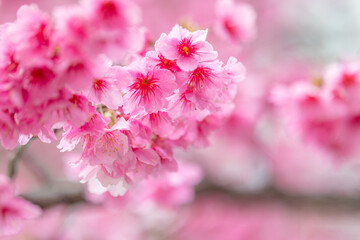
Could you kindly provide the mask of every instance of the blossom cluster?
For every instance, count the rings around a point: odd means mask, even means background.
[[[274,90],[274,98],[276,103],[280,108],[283,115],[293,130],[306,139],[310,140],[318,146],[335,156],[353,154],[360,139],[359,131],[360,110],[357,103],[359,97],[357,93],[360,88],[360,65],[359,61],[352,60],[341,63],[330,65],[321,78],[315,78],[311,81],[305,82],[296,82],[288,86],[282,86]]]
[[[138,22],[135,5],[129,1],[117,0],[112,1],[92,0],[82,2],[78,4],[57,8],[52,17],[38,9],[36,5],[24,5],[18,10],[16,21],[0,25],[0,140],[3,146],[8,149],[12,149],[19,143],[25,143],[33,136],[38,136],[43,142],[49,142],[55,138],[52,128],[60,127],[65,121],[77,126],[81,125],[87,120],[90,109],[91,101],[97,98],[93,90],[97,85],[96,79],[106,77],[107,71],[102,64],[107,64],[101,54],[105,54],[113,60],[121,61],[126,53],[135,52],[140,49],[141,41],[139,30],[136,26]]]
[[[64,126],[65,131],[59,146],[63,151],[74,149],[78,143],[83,142],[83,152],[80,160],[71,163],[78,168],[82,182],[89,182],[89,191],[97,193],[108,191],[115,196],[124,194],[130,184],[141,180],[151,175],[157,175],[167,171],[177,170],[177,164],[173,157],[173,147],[186,147],[190,145],[204,145],[209,131],[221,123],[221,119],[228,115],[233,108],[232,101],[236,91],[236,83],[244,78],[244,67],[234,58],[230,58],[225,65],[217,59],[217,54],[206,40],[207,31],[201,31],[191,32],[177,25],[168,34],[162,34],[155,44],[155,50],[147,52],[145,56],[124,67],[118,66],[111,66],[109,71],[113,77],[109,79],[116,83],[116,88],[110,87],[108,78],[98,79],[96,83],[97,94],[105,98],[98,104],[99,112],[93,107],[86,123],[80,127],[69,123]],[[106,94],[106,91],[114,92],[119,90],[121,94],[115,94],[119,99],[110,102],[118,105],[106,104],[113,94]]]

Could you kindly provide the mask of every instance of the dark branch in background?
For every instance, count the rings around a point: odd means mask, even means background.
[[[39,206],[44,209],[60,204],[69,205],[84,202],[86,201],[84,195],[84,185],[80,183],[65,181],[55,181],[51,184],[45,185],[38,189],[29,193],[22,194],[21,196]]]
[[[271,186],[256,192],[248,191],[236,191],[208,182],[204,182],[196,188],[196,196],[202,196],[208,194],[221,194],[229,197],[239,202],[240,205],[257,204],[280,204],[295,209],[310,208],[317,211],[336,211],[340,210],[347,211],[360,211],[360,196],[326,195],[309,195],[298,193],[292,193],[286,192],[278,188]],[[45,209],[46,208],[60,204],[66,204],[68,205],[86,202],[84,195],[84,185],[76,182],[55,182],[50,185],[44,185],[42,188],[30,193],[22,194],[23,197]]]
[[[335,211],[339,210],[348,211],[360,211],[360,195],[353,196],[330,194],[321,194],[317,195],[302,193],[288,192],[274,186],[269,186],[257,191],[235,191],[219,185],[212,184],[207,182],[204,182],[197,187],[196,194],[197,196],[212,193],[218,193],[223,194],[239,201],[239,204],[243,203],[247,204],[252,203],[273,203],[285,205],[291,208],[299,209],[300,208],[311,208],[320,211]]]
[[[33,140],[37,139],[37,137],[33,137],[24,145],[18,145],[12,154],[14,154],[10,157],[7,170],[7,174],[10,179],[13,179],[15,176],[17,172],[18,163],[21,158],[23,154],[26,150],[30,144]],[[59,132],[59,129],[55,129],[53,130],[55,135]]]
[[[10,157],[7,170],[7,174],[10,179],[13,179],[15,176],[17,172],[18,163],[21,157],[29,145],[33,140],[33,139],[34,138],[30,139],[28,143],[24,145],[20,145],[16,147],[15,151],[14,151],[12,156]]]

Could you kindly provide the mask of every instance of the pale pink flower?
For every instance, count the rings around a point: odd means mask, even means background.
[[[19,136],[19,132],[16,125],[14,117],[10,114],[1,110],[0,113],[0,139],[2,146],[6,148],[7,149],[12,149],[16,147],[18,140]]]
[[[174,126],[174,122],[173,121],[170,117],[167,112],[163,111],[159,111],[157,112],[151,113],[144,116],[141,119],[142,124],[146,125],[147,126],[156,134],[162,137],[168,137],[172,134]]]
[[[174,172],[168,172],[163,176],[154,177],[150,178],[139,184],[135,191],[139,196],[141,201],[147,200],[148,201],[152,201],[162,206],[166,206],[170,207],[179,205],[190,202],[194,197],[194,185],[198,184],[202,178],[202,174],[201,170],[197,165],[184,162],[180,164],[178,171]]]
[[[108,123],[108,119],[107,119],[97,112],[93,111],[90,115],[87,122],[83,125],[79,127],[74,126],[69,124],[64,124],[64,131],[63,136],[58,147],[62,151],[72,151],[75,147],[81,140],[90,141],[93,137],[98,136],[101,134]],[[87,144],[91,144],[88,141]]]

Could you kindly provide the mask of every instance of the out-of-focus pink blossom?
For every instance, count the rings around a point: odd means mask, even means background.
[[[356,93],[359,88],[359,76],[360,69],[358,61],[347,62],[330,66],[321,79],[315,79],[313,84],[304,82],[295,83],[288,87],[282,86],[274,90],[274,98],[285,117],[287,123],[293,131],[306,139],[309,139],[323,149],[332,153],[336,156],[341,156],[353,154],[356,149],[355,147],[360,138],[358,121],[359,115],[359,108],[354,104],[358,98]]]
[[[4,175],[0,175],[0,236],[4,236],[11,235],[18,233],[21,229],[22,223],[26,220],[33,219],[39,216],[41,212],[40,208],[25,200],[19,197],[15,196],[10,182]]]
[[[248,41],[254,38],[256,31],[255,22],[256,18],[256,14],[253,8],[249,5],[245,3],[236,2],[233,0],[218,0],[215,8],[217,20],[215,26],[217,32],[220,37],[232,42],[236,43],[240,41]]]

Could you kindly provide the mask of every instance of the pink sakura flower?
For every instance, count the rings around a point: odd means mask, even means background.
[[[161,53],[157,53],[156,51],[150,51],[146,53],[146,61],[151,65],[153,65],[161,69],[166,69],[174,73],[179,72],[181,71],[176,62],[176,60],[169,60],[164,57]]]
[[[179,166],[178,171],[174,172],[168,172],[163,175],[157,177],[153,177],[146,180],[138,184],[139,185],[135,189],[135,194],[138,195],[134,197],[140,198],[140,201],[153,201],[159,205],[168,207],[177,206],[191,201],[194,197],[194,191],[193,187],[200,182],[202,176],[201,169],[197,165],[183,162]]]
[[[139,31],[138,26],[140,20],[139,16],[141,16],[139,8],[132,1],[120,0],[87,0],[85,1],[81,1],[82,8],[88,19],[90,38],[88,38],[93,48],[104,53],[113,60],[122,61],[128,53],[129,54],[139,52],[143,47],[146,40],[143,36],[141,31]]]
[[[69,48],[62,48],[61,53],[57,60],[57,65],[56,67],[59,73],[59,78],[66,83],[66,87],[73,93],[79,93],[83,90],[89,89],[91,87],[92,83],[91,79],[95,79],[92,73],[92,69],[96,68],[100,61],[100,59],[96,57],[91,57],[91,58],[87,55],[82,53],[77,50],[73,51],[73,49]]]
[[[328,67],[324,75],[324,94],[324,98],[328,101],[333,101],[333,104],[341,105],[346,106],[347,114],[352,115],[360,115],[360,107],[356,104],[360,99],[358,93],[360,89],[360,61],[347,61],[340,64],[334,64]]]
[[[108,192],[113,196],[121,196],[125,194],[128,188],[131,181],[126,174],[128,172],[128,168],[125,167],[127,166],[116,161],[115,161],[110,165],[105,165],[87,166],[83,168],[80,174],[80,178],[82,178],[82,182],[88,182],[88,188],[91,193],[100,194]],[[129,157],[132,151],[127,153]],[[130,159],[131,160],[135,158],[132,155]]]
[[[218,0],[215,9],[217,18],[215,28],[219,36],[228,40],[234,43],[241,41],[246,41],[250,40],[255,36],[256,32],[255,19],[256,21],[256,14],[253,8],[249,5],[245,3],[237,3],[233,0]]]
[[[75,145],[79,142],[79,136],[84,141],[83,146],[83,153],[80,160],[72,164],[78,167],[79,175],[83,182],[88,182],[90,192],[96,193],[100,194],[107,191],[114,195],[121,195],[125,193],[128,184],[131,181],[127,175],[128,172],[135,168],[136,161],[136,157],[132,150],[131,143],[127,135],[128,128],[126,123],[117,122],[109,129],[106,125],[103,129],[99,129],[99,127],[103,126],[103,122],[98,117],[94,117],[90,122],[79,129],[75,129],[66,132],[64,136],[67,138],[59,147],[63,147],[64,149],[72,149],[71,137],[75,135]],[[98,128],[95,132],[91,127],[95,124],[95,129]],[[66,142],[70,143],[70,146]]]
[[[281,113],[289,126],[289,130],[296,133],[305,139],[311,140],[312,143],[335,156],[339,159],[344,159],[338,156],[344,156],[354,153],[355,147],[360,141],[359,114],[359,107],[353,102],[358,99],[357,92],[359,88],[359,78],[357,72],[359,72],[359,65],[353,63],[349,64],[332,65],[326,73],[321,86],[316,86],[306,82],[295,83],[288,87],[284,87],[276,88],[273,95]]]
[[[100,114],[93,110],[85,124],[79,127],[74,126],[69,124],[64,124],[64,131],[63,136],[58,147],[62,151],[69,151],[73,150],[78,143],[82,140],[86,141],[84,142],[85,146],[89,146],[94,137],[99,136],[107,125],[108,123],[108,119],[104,117]]]
[[[98,65],[96,65],[93,71],[94,79],[91,87],[88,91],[87,95],[89,100],[93,102],[95,105],[102,104],[106,105],[108,108],[115,109],[119,108],[123,103],[122,94],[120,90],[120,86],[117,83],[117,78],[120,78],[118,73],[117,68],[111,67],[112,63],[109,59],[102,58]]]
[[[8,113],[1,110],[0,111],[0,140],[3,147],[7,149],[14,149],[17,145],[18,140],[19,136],[19,132],[16,125],[15,120],[13,115]]]
[[[48,54],[49,47],[51,43],[51,39],[52,29],[50,23],[50,19],[48,15],[38,9],[36,5],[24,5],[20,7],[17,13],[17,20],[7,28],[7,33],[13,43],[15,44],[17,57],[20,59],[27,59],[26,64],[30,64],[44,57]]]
[[[136,165],[130,176],[132,179],[138,181],[143,179],[152,174],[161,167],[160,161],[160,157],[155,150],[154,150],[150,148],[145,148],[143,149],[136,149],[135,148],[134,153],[136,157]]]
[[[60,88],[64,86],[63,85],[52,69],[53,66],[49,65],[50,66],[43,65],[41,66],[35,66],[28,69],[24,72],[23,78],[23,86],[27,91],[27,95],[26,100],[28,105],[28,103],[35,105],[41,105],[49,99],[54,99],[58,97]]]
[[[23,221],[32,219],[38,217],[41,213],[41,209],[29,202],[19,197],[14,196],[14,193],[10,184],[10,182],[4,175],[0,175],[0,236],[4,236],[16,234],[20,231]]]
[[[199,62],[204,61],[215,60],[217,56],[217,52],[213,51],[212,47],[206,40],[207,31],[200,30],[195,32],[191,32],[183,28],[176,24],[175,26],[168,35],[164,34],[161,35],[159,40],[156,41],[155,46],[156,51],[160,53],[165,59],[172,60],[176,60],[178,65],[182,70],[187,71],[194,70]]]
[[[182,121],[189,118],[194,119],[202,119],[209,114],[210,114],[210,111],[206,109],[203,110],[199,109],[197,105],[190,99],[193,94],[194,94],[194,90],[185,88],[185,90],[176,92],[175,94],[170,97],[169,98],[168,111],[167,111],[170,117],[174,119],[181,119]],[[209,101],[207,105],[211,104]]]
[[[128,159],[127,154],[130,150],[129,142],[128,141],[128,137],[119,130],[115,129],[106,131],[95,141],[94,146],[94,155],[96,159],[95,163],[100,163],[106,165],[111,165],[115,160],[122,164],[127,164]]]
[[[161,137],[167,137],[171,135],[173,131],[174,126],[173,128],[174,123],[167,112],[165,111],[160,111],[152,113],[146,115],[141,118],[141,123],[149,127],[152,131],[154,133],[160,136]]]
[[[175,77],[170,71],[163,69],[155,69],[151,66],[147,65],[143,59],[134,63],[128,68],[128,72],[131,74],[131,79],[127,89],[128,92],[124,95],[124,108],[125,113],[130,113],[135,114],[140,113],[144,111],[148,113],[155,112],[162,109],[165,105],[166,101],[166,97],[171,96],[176,88]]]
[[[76,94],[72,94],[66,91],[61,91],[58,99],[51,101],[48,105],[46,110],[58,121],[68,122],[75,126],[80,126],[84,124],[88,119],[90,115],[91,109],[88,99],[81,95]]]
[[[177,111],[184,112],[182,111],[197,113],[196,115],[202,116],[201,110],[204,110],[212,112],[216,112],[225,104],[231,104],[236,92],[236,83],[240,82],[244,77],[244,67],[234,58],[230,58],[227,64],[223,67],[221,61],[214,61],[202,62],[193,70],[186,73],[188,74],[178,75],[178,81],[182,86],[177,94],[171,97],[169,105],[170,111],[170,115],[175,116]]]
[[[140,13],[138,8],[131,1],[119,0],[83,0],[81,2],[90,18],[91,23],[95,24],[95,26],[107,27],[111,29],[125,30],[130,26],[137,24],[140,20]]]

